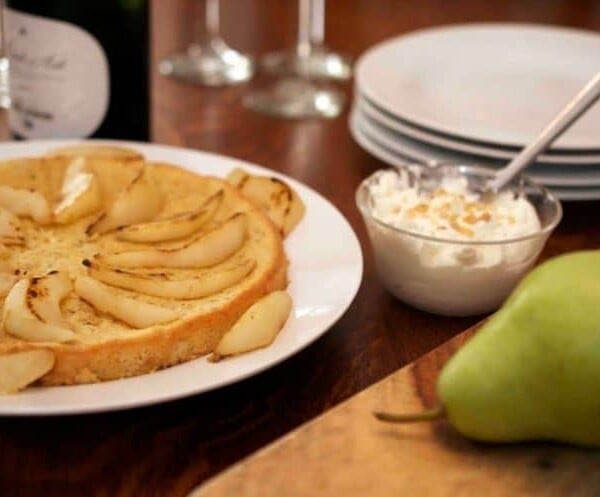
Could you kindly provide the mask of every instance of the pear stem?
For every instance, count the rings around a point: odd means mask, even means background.
[[[374,412],[373,415],[380,421],[392,423],[405,423],[416,422],[433,421],[445,417],[446,413],[443,405],[439,405],[419,413],[407,414],[398,414],[382,412]]]

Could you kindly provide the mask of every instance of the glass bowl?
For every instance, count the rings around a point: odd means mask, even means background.
[[[541,229],[536,233],[515,238],[489,241],[459,240],[429,236],[396,227],[373,216],[373,200],[369,189],[385,171],[381,169],[365,179],[356,190],[356,202],[364,220],[371,242],[379,276],[386,289],[399,299],[417,308],[436,314],[451,316],[466,316],[487,313],[497,309],[535,262],[550,235],[562,217],[562,208],[558,199],[546,189],[524,176],[518,176],[506,187],[517,195],[521,195],[533,205],[540,221]],[[481,187],[495,174],[496,170],[474,166],[450,165],[425,166],[420,164],[394,168],[398,172],[404,171],[412,178],[418,177],[420,186],[433,190],[443,177],[465,177],[470,187]]]

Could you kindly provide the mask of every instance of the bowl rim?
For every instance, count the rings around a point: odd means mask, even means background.
[[[556,208],[556,213],[552,221],[539,231],[526,235],[498,240],[463,240],[432,236],[394,226],[375,217],[359,197],[369,181],[376,175],[388,170],[396,172],[406,167],[419,167],[423,168],[434,167],[451,167],[456,168],[461,172],[472,172],[487,176],[494,176],[498,170],[482,166],[445,163],[437,163],[433,165],[414,163],[407,163],[406,166],[395,166],[376,170],[367,177],[361,181],[355,192],[355,202],[363,217],[373,221],[380,226],[401,234],[432,242],[449,243],[456,245],[473,246],[496,246],[536,239],[550,234],[562,220],[563,210],[560,200],[550,191],[542,185],[532,180],[528,175],[520,174],[510,182],[522,181],[528,186],[539,189],[542,194],[549,199]]]

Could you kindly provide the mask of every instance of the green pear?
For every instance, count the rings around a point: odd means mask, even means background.
[[[378,418],[390,421],[404,421],[433,418],[443,413],[457,430],[469,438],[491,442],[513,442],[529,440],[551,440],[586,446],[600,447],[600,250],[577,252],[551,259],[533,270],[518,286],[500,310],[484,324],[475,336],[450,359],[438,377],[437,390],[442,406],[422,416],[401,416],[378,414]]]

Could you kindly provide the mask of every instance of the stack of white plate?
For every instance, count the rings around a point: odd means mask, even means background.
[[[590,32],[553,27],[522,24],[471,24],[425,30],[392,39],[369,49],[357,62],[355,99],[350,119],[351,132],[361,147],[388,164],[451,162],[465,164],[475,164],[501,168],[538,134],[541,130],[600,68],[600,35]],[[597,103],[544,154],[526,173],[549,187],[563,200],[583,200],[600,199],[600,103]]]

